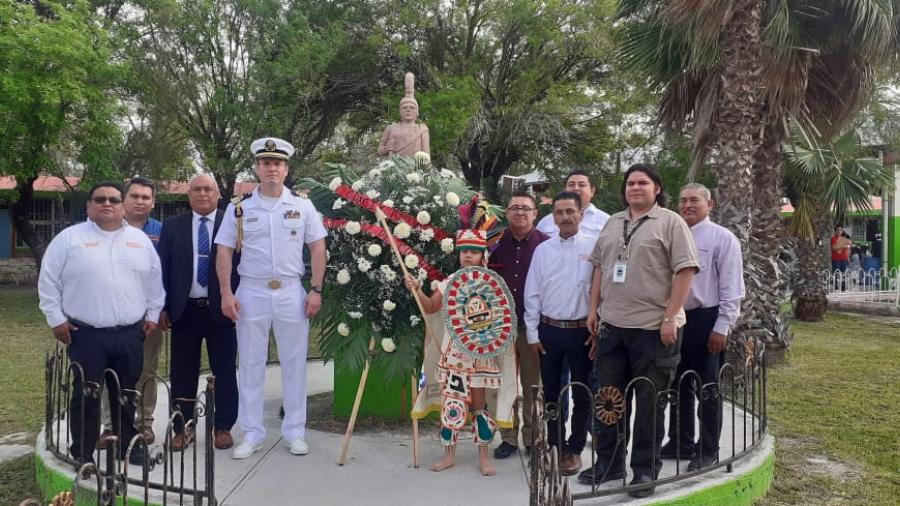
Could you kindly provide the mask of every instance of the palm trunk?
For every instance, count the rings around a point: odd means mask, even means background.
[[[783,149],[786,133],[781,121],[776,118],[767,123],[761,145],[755,156],[753,172],[753,187],[752,210],[754,220],[751,236],[750,264],[746,268],[748,311],[745,317],[753,323],[750,332],[766,344],[766,350],[772,359],[781,356],[792,340],[787,317],[781,307],[785,300],[786,279],[782,258],[785,229],[783,220],[780,214]]]
[[[824,209],[820,209],[814,215],[814,223],[815,233],[813,237],[797,237],[798,276],[794,286],[794,314],[797,319],[803,321],[822,321],[827,308],[827,281],[822,277],[822,273],[829,269],[827,257],[825,249],[831,226],[831,219],[829,213]]]
[[[762,119],[760,101],[761,92],[760,81],[761,68],[760,59],[760,22],[761,2],[757,0],[743,0],[736,3],[733,14],[726,24],[724,32],[722,63],[722,81],[716,116],[711,129],[716,135],[714,149],[718,180],[719,211],[718,218],[720,223],[736,235],[741,245],[744,265],[749,265],[750,242],[752,221],[751,209],[753,197],[751,171],[759,144],[757,137]],[[743,318],[733,328],[733,350],[739,351],[744,349],[744,340],[749,337],[753,322]],[[745,315],[754,294],[749,289],[741,310]]]

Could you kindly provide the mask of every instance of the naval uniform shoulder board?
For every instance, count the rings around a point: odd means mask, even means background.
[[[252,192],[241,195],[236,195],[232,197],[230,201],[234,206],[234,211],[235,217],[241,218],[243,214],[243,211],[241,206],[242,202],[252,196]]]
[[[293,196],[298,197],[304,199],[309,199],[308,191],[304,191],[299,189],[295,187],[290,190],[290,192]]]
[[[252,192],[241,195],[232,197],[231,202],[234,206],[234,213],[237,223],[237,238],[235,251],[240,254],[243,237],[243,210],[241,205],[243,201],[251,197],[252,196]]]

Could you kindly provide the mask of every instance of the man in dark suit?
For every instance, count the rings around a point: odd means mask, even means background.
[[[214,446],[219,449],[228,449],[234,444],[230,431],[237,418],[238,396],[236,376],[236,336],[234,323],[222,315],[220,284],[215,272],[216,245],[213,240],[223,218],[223,211],[216,208],[220,195],[216,182],[211,176],[203,174],[194,177],[189,183],[188,197],[192,210],[166,220],[160,239],[159,249],[166,300],[160,323],[163,328],[171,328],[171,367],[172,397],[185,417],[185,422],[193,417],[201,360],[201,342],[205,338],[210,365],[215,381]],[[186,432],[181,419],[176,419],[171,447],[176,451],[182,450],[193,437],[190,430]],[[234,259],[232,275],[232,291],[236,289],[238,282],[236,271],[238,260]]]

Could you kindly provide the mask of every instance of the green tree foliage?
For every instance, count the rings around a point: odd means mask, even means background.
[[[795,238],[799,272],[793,287],[796,318],[806,321],[821,321],[827,309],[827,288],[821,273],[830,269],[827,261],[826,247],[833,223],[842,223],[850,209],[871,210],[870,195],[879,193],[892,183],[892,175],[877,158],[871,157],[871,151],[864,147],[856,130],[849,130],[834,140],[829,142],[795,133],[785,148],[785,187],[794,209],[789,229]]]
[[[202,166],[216,176],[224,197],[230,196],[235,179],[253,165],[248,147],[253,138],[268,135],[283,137],[296,146],[295,166],[307,161],[350,112],[371,109],[380,71],[376,55],[379,38],[372,34],[375,20],[367,2],[350,0],[331,2],[258,0],[251,2],[240,0],[140,0],[137,19],[132,20],[128,57],[136,71],[139,102],[158,116],[174,120]]]
[[[523,173],[538,167],[562,174],[573,164],[598,164],[615,147],[613,127],[617,114],[633,105],[622,97],[647,99],[613,71],[611,29],[615,3],[608,0],[539,2],[527,0],[472,0],[451,2],[432,0],[421,2],[387,1],[384,23],[395,36],[390,39],[391,60],[387,63],[395,67],[393,92],[384,97],[385,122],[395,117],[403,70],[417,74],[417,93],[422,119],[430,126],[433,158],[441,165],[459,165],[472,186],[491,190],[503,175],[520,166]]]
[[[79,0],[62,3],[50,1],[31,3],[3,0],[0,4],[0,175],[15,176],[17,196],[10,209],[16,231],[30,247],[36,258],[40,259],[49,238],[37,235],[28,218],[28,210],[33,197],[33,183],[41,173],[63,175],[83,170],[87,182],[114,174],[113,155],[120,141],[115,120],[119,110],[109,91],[121,78],[121,68],[110,60],[111,51],[108,38],[87,3]]]

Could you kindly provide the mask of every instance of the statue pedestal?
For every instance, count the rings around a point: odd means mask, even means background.
[[[361,401],[358,416],[372,416],[385,419],[408,419],[412,404],[414,400],[410,384],[411,378],[388,380],[384,367],[377,362],[373,362],[370,367],[367,380]],[[333,413],[336,418],[349,419],[359,384],[362,371],[354,371],[347,363],[345,359],[339,357],[335,359],[334,377]]]

